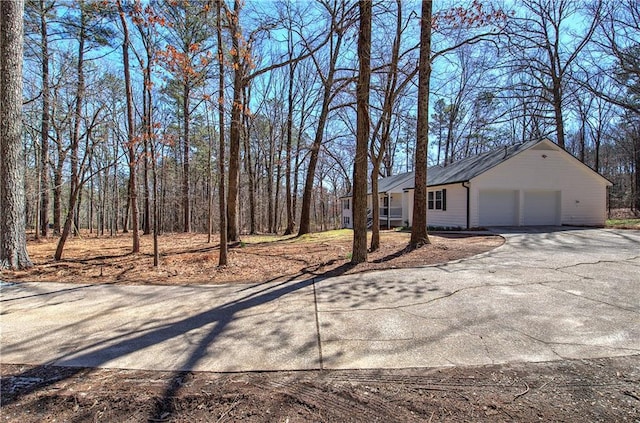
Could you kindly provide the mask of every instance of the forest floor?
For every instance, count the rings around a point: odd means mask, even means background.
[[[171,233],[159,236],[160,264],[159,268],[153,268],[153,245],[151,236],[141,236],[141,253],[131,254],[131,234],[119,234],[115,237],[86,234],[68,240],[61,261],[53,261],[57,238],[29,239],[28,250],[35,267],[27,270],[13,272],[5,271],[0,274],[0,279],[10,281],[127,284],[149,284],[172,285],[232,283],[256,283],[299,279],[336,274],[346,274],[393,268],[413,267],[447,262],[475,255],[502,245],[503,238],[492,235],[469,235],[458,233],[430,235],[431,244],[412,251],[406,249],[411,233],[396,231],[381,231],[381,248],[368,256],[368,262],[349,267],[352,238],[352,230],[336,230],[305,235],[301,237],[269,235],[245,235],[228,250],[228,267],[218,267],[219,247],[217,234],[208,243],[206,234]]]
[[[443,368],[424,368],[369,370],[337,370],[225,373],[195,372],[167,372],[0,364],[0,420],[21,423],[46,421],[169,422],[250,422],[491,421],[640,421],[640,355],[625,357]],[[131,236],[103,237],[88,234],[69,240],[63,261],[53,262],[52,257],[56,239],[29,240],[29,252],[36,266],[29,271],[0,274],[1,280],[128,284],[190,284],[258,282],[326,275],[344,268],[349,259],[352,232],[343,230],[310,235],[304,237],[244,236],[242,242],[230,248],[229,267],[217,269],[217,242],[207,243],[206,234],[166,234],[159,239],[162,253],[160,269],[153,269],[151,236],[142,237],[142,253],[129,254]],[[389,268],[413,267],[456,260],[490,250],[502,244],[500,236],[431,235],[432,245],[409,252],[404,250],[410,234],[386,230],[382,234],[381,251],[369,255],[369,262],[346,269],[347,273]]]

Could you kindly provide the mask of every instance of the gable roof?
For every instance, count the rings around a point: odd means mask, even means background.
[[[430,167],[427,173],[427,186],[444,185],[465,182],[470,180],[521,152],[526,150],[543,141],[544,140],[537,140],[524,143],[501,147],[478,155],[465,158],[450,164],[445,167],[441,166],[436,166]]]
[[[578,163],[606,181],[611,184],[607,179],[577,159],[572,155],[548,139],[544,138],[517,144],[505,146],[477,155],[465,158],[445,166],[437,165],[428,167],[427,178],[427,186],[436,186],[467,182],[518,154],[532,148],[551,149],[564,152]],[[397,188],[406,190],[414,188],[415,172],[410,172],[379,179],[379,194]],[[371,186],[369,185],[368,194],[371,194]],[[345,197],[349,197],[353,194],[349,192]]]
[[[411,185],[414,184],[414,172],[409,172],[378,179],[378,192],[383,193],[391,191],[395,188],[401,190],[407,186],[407,184]],[[371,187],[370,185],[368,193],[371,193]]]

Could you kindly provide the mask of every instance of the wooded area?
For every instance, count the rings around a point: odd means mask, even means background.
[[[132,231],[132,251],[136,251],[138,228],[143,235],[171,232],[219,232],[221,236],[220,264],[226,263],[226,242],[238,242],[242,234],[311,232],[341,227],[339,198],[354,188],[353,174],[357,137],[367,142],[369,183],[375,184],[377,178],[436,164],[443,165],[500,146],[547,136],[613,182],[609,206],[640,210],[640,5],[636,0],[607,1],[521,0],[512,9],[476,0],[461,8],[452,2],[384,1],[371,3],[371,39],[362,39],[360,3],[344,0],[292,1],[176,1],[27,0],[24,7],[23,136],[26,227],[35,231],[36,237],[60,236],[56,259],[62,258],[66,239],[80,229],[99,237]],[[361,64],[359,42],[369,43],[368,129],[363,131]],[[428,241],[426,227],[415,243]],[[9,185],[20,187],[21,178],[12,178]],[[2,214],[5,210],[6,191],[2,191]],[[421,20],[427,8],[433,16]]]

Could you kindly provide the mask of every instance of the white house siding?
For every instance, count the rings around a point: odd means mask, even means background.
[[[342,228],[353,228],[352,206],[353,206],[351,197],[341,198],[342,216]],[[348,208],[345,208],[345,204],[348,200]]]
[[[402,198],[402,213],[403,225],[405,222],[407,226],[411,226],[412,217],[410,212],[413,206],[413,189],[407,189],[403,191]]]
[[[586,225],[599,226],[604,224],[606,217],[606,189],[607,181],[583,165],[563,151],[556,150],[558,147],[550,147],[543,143],[539,148],[532,148],[521,153],[478,176],[471,181],[471,227],[480,226],[479,217],[479,193],[484,190],[516,190],[519,198],[516,224],[521,225],[525,224],[525,192],[536,191],[549,193],[555,191],[559,197],[559,224],[570,225]]]
[[[428,191],[436,191],[446,189],[446,210],[439,210],[431,209],[427,210],[427,226],[440,227],[466,228],[467,198],[467,193],[465,188],[460,184],[450,184],[452,185],[434,186],[428,187]]]
[[[460,184],[453,184],[449,185],[428,187],[428,191],[433,191],[447,189],[446,200],[446,211],[438,210],[427,210],[427,223],[429,226],[440,227],[466,228],[466,208],[467,194],[466,189]],[[403,219],[408,222],[410,227],[412,224],[412,214],[414,202],[414,189],[412,188],[405,191],[404,196],[404,202]]]

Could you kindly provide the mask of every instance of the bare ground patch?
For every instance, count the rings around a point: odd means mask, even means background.
[[[482,253],[502,245],[503,240],[500,236],[485,235],[445,234],[431,235],[431,244],[412,251],[406,249],[410,234],[405,232],[383,231],[381,235],[381,249],[369,255],[368,262],[353,266],[349,266],[352,238],[352,231],[341,230],[306,235],[302,237],[265,235],[243,236],[242,241],[231,246],[229,250],[229,266],[218,268],[219,247],[217,235],[208,243],[206,234],[166,234],[160,237],[161,266],[153,268],[152,236],[141,236],[141,253],[130,254],[131,236],[121,234],[115,237],[98,237],[88,234],[68,240],[62,261],[57,262],[52,259],[58,239],[30,240],[28,244],[29,253],[35,265],[31,270],[1,273],[2,280],[21,281],[122,284],[160,284],[164,285],[242,283],[255,283],[324,275],[353,273],[394,268],[415,267],[452,261]]]
[[[2,377],[2,420],[24,422],[58,421],[157,422],[362,422],[381,421],[385,422],[542,421],[637,422],[640,415],[640,356],[614,358],[430,369],[269,372],[221,374],[202,372],[152,372],[146,371],[0,365]]]

